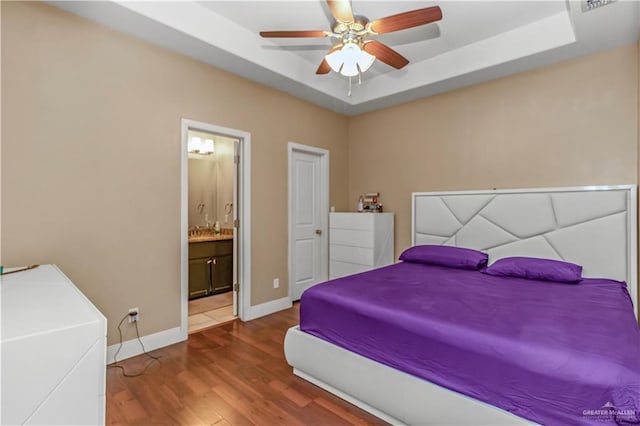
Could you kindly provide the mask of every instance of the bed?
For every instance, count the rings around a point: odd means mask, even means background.
[[[475,281],[487,278],[476,271],[457,271],[453,281],[471,281],[458,298],[453,293],[447,300],[452,306],[417,321],[405,318],[403,312],[386,312],[381,316],[393,319],[401,328],[394,331],[359,308],[345,307],[344,301],[364,299],[365,294],[386,302],[396,299],[402,305],[401,294],[442,285],[438,267],[402,263],[353,277],[331,281],[309,289],[309,298],[323,287],[332,289],[324,294],[335,299],[334,307],[305,307],[305,294],[301,306],[301,322],[307,333],[296,326],[288,331],[285,341],[285,354],[295,373],[393,424],[479,424],[582,423],[607,421],[612,414],[623,420],[632,418],[639,407],[634,378],[637,325],[633,315],[637,315],[636,207],[635,186],[565,188],[437,193],[414,193],[412,197],[412,241],[413,245],[436,244],[476,248],[489,253],[491,262],[508,256],[529,256],[571,261],[583,266],[583,277],[594,277],[580,288],[587,292],[578,296],[570,285],[520,286],[506,285],[492,293],[473,293]],[[510,363],[501,364],[489,356],[491,352],[503,353],[499,343],[487,344],[487,336],[494,334],[487,324],[465,331],[464,337],[448,338],[460,324],[451,319],[471,317],[501,298],[519,301],[514,312],[495,315],[495,327],[507,319],[530,318],[527,322],[512,325],[520,333],[535,316],[535,303],[547,297],[578,306],[581,298],[597,299],[614,304],[616,314],[608,321],[601,321],[600,307],[582,308],[588,314],[571,312],[561,305],[553,312],[540,316],[540,322],[567,319],[583,324],[578,339],[600,341],[596,352],[557,356],[548,336],[534,335],[528,347],[516,347]],[[417,331],[432,328],[432,334],[426,336],[432,353],[423,356],[423,367],[408,365],[409,349]],[[537,368],[545,370],[530,394],[510,390],[506,401],[501,395],[511,382],[521,380]],[[603,358],[598,349],[617,344],[621,333],[632,338],[619,358],[590,365],[591,358]],[[537,403],[584,409],[566,418],[538,412],[539,405],[527,403],[532,399]],[[428,286],[413,279],[414,289],[393,290],[403,283],[403,276],[422,276],[434,277]],[[570,395],[573,382],[588,390],[591,400],[571,405],[571,398],[585,398],[583,394]],[[602,379],[608,377],[623,385],[618,393],[602,393]],[[391,337],[382,348],[369,337],[381,331]],[[549,386],[568,398],[553,398],[553,394],[543,396],[546,379]],[[563,335],[574,331],[555,327],[552,332]],[[342,324],[357,324],[361,327],[346,331]],[[440,288],[427,297],[445,297]],[[539,361],[533,363],[526,357],[533,351]],[[445,368],[436,373],[434,364],[444,364]],[[513,345],[513,339],[502,339],[505,346]],[[324,331],[317,331],[316,326],[324,320]],[[594,298],[605,288],[607,296]],[[392,303],[380,303],[378,309],[384,309]],[[450,361],[456,352],[466,355]],[[410,311],[424,307],[403,306]],[[367,318],[365,322],[357,322],[358,316]],[[493,308],[504,310],[508,303]],[[594,369],[593,374],[585,374],[585,369]]]

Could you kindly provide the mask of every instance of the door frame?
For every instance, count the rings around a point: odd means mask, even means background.
[[[237,282],[239,286],[238,316],[243,322],[249,314],[251,295],[251,134],[248,132],[183,118],[181,122],[181,171],[180,254],[181,322],[180,331],[183,339],[188,339],[188,148],[188,137],[187,133],[189,129],[224,135],[238,140],[238,185],[235,189],[239,200],[236,213],[240,228],[234,229],[239,247],[237,263]]]
[[[325,149],[293,142],[289,142],[288,145],[288,251],[288,296],[290,301],[293,301],[293,287],[295,280],[293,273],[293,248],[295,245],[295,240],[293,218],[293,201],[292,180],[293,152],[300,152],[320,156],[320,181],[321,185],[320,196],[320,208],[323,212],[320,216],[322,233],[321,250],[321,281],[326,281],[328,278],[328,223],[329,205],[330,201],[329,197],[330,167],[330,152]]]

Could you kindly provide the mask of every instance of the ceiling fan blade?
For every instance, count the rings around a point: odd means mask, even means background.
[[[309,37],[326,37],[328,34],[324,31],[264,31],[260,32],[260,36],[267,38],[286,38]]]
[[[442,19],[442,12],[439,6],[434,6],[432,7],[406,12],[390,16],[375,20],[371,23],[370,28],[374,33],[381,34],[402,30],[438,21]]]
[[[350,0],[327,0],[327,3],[330,9],[332,14],[337,21],[345,23],[349,23],[354,22],[354,18]]]
[[[326,74],[330,72],[331,68],[328,62],[323,57],[323,59],[318,68],[316,72],[316,74]],[[338,50],[343,47],[343,43],[339,43],[335,45],[326,53],[326,55],[325,56],[330,54],[337,50]]]
[[[330,72],[331,70],[331,68],[327,62],[326,59],[323,58],[323,59],[318,68],[316,71],[316,74],[326,74]]]
[[[391,48],[384,44],[374,40],[370,40],[365,42],[363,47],[366,52],[374,56],[381,61],[397,69],[401,69],[409,63],[407,59]]]

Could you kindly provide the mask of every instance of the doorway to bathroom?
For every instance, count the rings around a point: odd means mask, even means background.
[[[181,267],[182,331],[184,335],[243,317],[245,290],[244,283],[248,281],[245,254],[248,249],[248,189],[247,168],[250,137],[248,133],[204,123],[182,119],[182,197],[181,216],[182,224]]]

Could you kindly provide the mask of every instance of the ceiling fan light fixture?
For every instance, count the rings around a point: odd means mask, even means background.
[[[332,71],[350,77],[358,76],[359,80],[362,73],[366,72],[376,59],[396,69],[401,69],[409,64],[409,60],[385,44],[369,37],[408,29],[433,23],[442,19],[442,10],[438,5],[391,15],[371,21],[364,16],[354,15],[351,5],[351,0],[325,0],[336,22],[330,31],[307,30],[297,31],[264,31],[259,33],[263,37],[283,38],[298,37],[331,37],[341,41],[332,47],[321,62],[316,70],[316,75],[324,75]],[[615,0],[579,0],[583,2],[598,3],[617,1]]]
[[[372,65],[376,58],[372,55],[360,49],[357,43],[350,42],[352,43],[347,43],[339,50],[337,50],[324,57],[332,70],[345,76],[351,77],[367,71]]]

